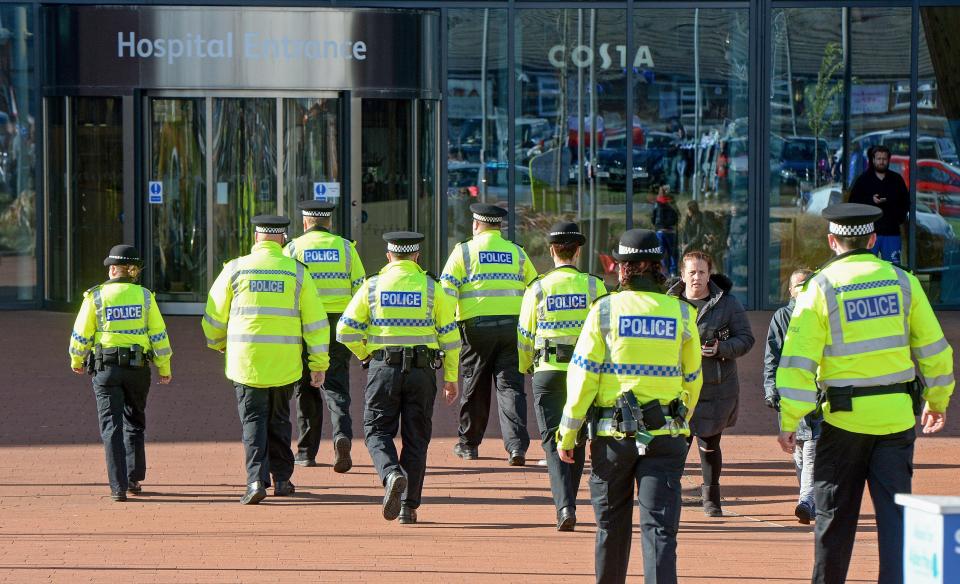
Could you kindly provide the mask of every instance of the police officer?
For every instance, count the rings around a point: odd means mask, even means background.
[[[527,289],[523,298],[519,320],[518,337],[519,368],[522,373],[533,371],[534,404],[546,459],[557,516],[557,530],[572,531],[576,523],[576,498],[584,466],[585,448],[582,444],[574,449],[575,464],[571,465],[561,463],[556,452],[556,435],[567,394],[566,373],[578,337],[591,303],[606,292],[602,279],[580,272],[576,266],[585,238],[575,222],[560,222],[552,225],[548,238],[550,252],[555,268],[535,280]]]
[[[592,305],[576,345],[567,376],[567,398],[558,434],[560,459],[575,465],[575,447],[583,423],[588,422],[592,468],[589,484],[598,527],[595,546],[596,578],[599,583],[621,583],[626,581],[632,534],[634,484],[638,489],[645,583],[676,583],[676,538],[679,524],[681,497],[680,481],[687,452],[688,423],[701,392],[701,346],[696,323],[696,310],[680,299],[665,295],[661,267],[662,252],[655,232],[643,229],[625,231],[613,256],[617,260],[621,291],[600,298]]]
[[[529,439],[526,423],[526,400],[522,376],[518,367],[516,328],[525,287],[537,277],[536,269],[521,246],[502,237],[499,225],[508,212],[496,205],[475,204],[470,207],[473,214],[473,238],[456,245],[443,269],[441,280],[445,292],[458,301],[457,316],[463,340],[461,363],[463,375],[463,391],[461,399],[459,439],[453,450],[455,454],[466,460],[478,459],[478,447],[483,438],[489,417],[491,382],[496,382],[501,430],[510,465],[523,466]]]
[[[871,254],[875,241],[874,224],[883,214],[877,207],[858,204],[839,204],[825,208],[822,214],[829,222],[828,244],[836,256],[818,269],[799,295],[786,336],[776,382],[781,399],[779,444],[790,453],[796,445],[795,432],[800,419],[817,408],[817,386],[825,388],[824,421],[814,463],[814,482],[816,510],[814,584],[845,582],[854,542],[864,485],[868,483],[876,514],[879,545],[879,584],[903,582],[902,512],[893,500],[896,493],[910,493],[916,420],[921,400],[926,400],[921,419],[925,435],[943,429],[947,404],[954,388],[953,354],[920,283],[912,274]],[[926,389],[920,393],[911,356],[917,360]]]
[[[290,446],[292,435],[289,406],[292,394],[302,375],[301,354],[305,343],[312,386],[321,387],[329,361],[328,348],[330,329],[325,310],[305,265],[284,255],[282,248],[289,219],[277,216],[261,215],[253,218],[256,242],[250,254],[227,262],[210,290],[202,323],[208,347],[226,353],[226,376],[234,383],[243,434],[247,473],[247,490],[240,502],[244,504],[257,504],[264,498],[272,476],[275,481],[274,496],[288,496],[296,491],[291,479],[295,461]]]
[[[103,263],[108,269],[108,280],[87,290],[73,328],[69,349],[72,370],[77,374],[92,373],[102,438],[106,453],[106,460],[112,500],[126,502],[126,493],[141,494],[146,471],[144,433],[146,421],[145,411],[151,377],[148,361],[153,360],[157,368],[160,384],[168,384],[172,378],[170,361],[172,352],[164,321],[152,292],[136,283],[142,264],[138,251],[131,245],[117,245],[112,248]]]
[[[346,308],[337,326],[337,339],[359,358],[369,371],[365,395],[364,424],[366,444],[385,491],[382,512],[386,520],[400,519],[401,524],[416,524],[425,473],[428,447],[432,431],[433,404],[436,396],[436,369],[443,368],[445,398],[449,405],[457,396],[457,362],[461,344],[454,317],[454,303],[441,293],[439,284],[417,264],[423,235],[412,232],[385,233],[388,263],[379,273],[368,278]],[[399,458],[393,441],[400,429],[402,448]]]
[[[331,327],[335,327],[341,313],[363,281],[364,269],[353,242],[330,232],[334,204],[320,201],[304,201],[299,204],[303,218],[304,234],[287,244],[283,253],[306,264],[326,310]],[[322,389],[310,386],[310,371],[307,358],[304,362],[304,376],[295,393],[299,431],[298,451],[295,457],[295,464],[308,467],[314,466],[321,436],[324,401],[330,413],[335,457],[333,471],[343,474],[352,468],[351,445],[353,434],[350,413],[349,368],[350,351],[339,342],[332,339],[329,352],[330,362]]]

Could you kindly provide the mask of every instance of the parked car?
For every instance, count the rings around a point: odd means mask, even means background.
[[[448,196],[458,194],[462,189],[466,188],[472,198],[480,195],[481,187],[479,175],[481,163],[452,161],[448,165]],[[506,201],[508,197],[508,169],[506,163],[488,162],[485,167],[484,180],[487,186],[487,195],[489,200]],[[526,192],[528,201],[531,181],[529,169],[525,166],[515,165],[518,202]]]
[[[937,210],[942,215],[952,217],[960,217],[960,168],[943,161],[935,159],[917,159],[917,175],[916,190],[918,194],[925,193],[933,194],[937,203]],[[892,155],[889,169],[902,175],[905,182],[909,185],[911,181],[909,156]]]

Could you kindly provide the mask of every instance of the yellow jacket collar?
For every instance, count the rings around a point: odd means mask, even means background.
[[[283,253],[281,245],[273,241],[263,241],[255,244],[251,249],[251,253],[265,253],[271,255],[283,255]]]
[[[489,230],[483,231],[474,236],[474,239],[485,238],[490,238],[490,237],[503,239],[502,233],[498,228],[493,230]]]
[[[381,275],[389,270],[395,269],[410,273],[423,273],[426,271],[418,264],[410,260],[397,260],[389,263],[380,270]]]

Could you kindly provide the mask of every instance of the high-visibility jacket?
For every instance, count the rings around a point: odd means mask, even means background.
[[[498,230],[488,230],[478,234],[471,239],[457,244],[449,257],[441,275],[441,282],[446,293],[457,301],[457,321],[463,321],[477,316],[510,315],[515,316],[519,314],[525,288],[537,277],[537,271],[521,246],[504,238]]]
[[[688,423],[694,412],[702,388],[701,365],[701,344],[696,322],[696,309],[682,300],[661,293],[642,291],[623,291],[602,297],[592,305],[575,348],[573,359],[567,373],[567,397],[558,433],[558,448],[568,450],[574,447],[580,429],[591,405],[601,408],[613,408],[621,393],[632,391],[641,405],[657,399],[663,407],[679,397],[689,410],[686,419],[675,421],[668,415],[668,426],[649,432],[655,436],[671,433],[670,425],[680,426],[679,434],[689,435]],[[597,427],[597,436],[623,437],[613,426],[612,417],[600,417]]]
[[[304,264],[284,255],[279,243],[264,241],[253,246],[252,253],[227,262],[210,290],[202,323],[209,348],[226,351],[225,373],[228,379],[251,387],[266,388],[288,385],[300,379],[302,374],[301,355],[305,348],[310,371],[326,371],[329,363],[328,351],[330,330],[327,314]]]
[[[284,249],[285,255],[292,257],[307,265],[318,293],[328,314],[341,314],[363,281],[365,272],[358,253],[353,242],[331,233],[319,225],[308,230],[302,235],[290,241]]]
[[[374,351],[385,347],[414,346],[421,345],[445,351],[443,363],[445,381],[456,381],[461,340],[454,316],[454,303],[442,293],[440,285],[415,262],[407,260],[389,262],[378,274],[367,278],[344,311],[337,325],[337,340],[345,345],[363,362]]]
[[[69,349],[71,368],[81,368],[93,345],[100,344],[103,348],[140,346],[145,351],[152,351],[152,358],[161,376],[170,376],[172,351],[163,318],[151,291],[134,283],[130,278],[115,278],[87,290],[73,328]]]
[[[920,283],[915,276],[863,250],[856,250],[833,258],[809,279],[798,297],[786,336],[776,379],[777,390],[781,398],[780,425],[782,431],[794,432],[801,418],[815,409],[818,383],[821,387],[865,387],[890,385],[914,381],[915,370],[910,353],[916,358],[927,387],[923,395],[932,411],[944,412],[954,388],[953,354]],[[824,419],[829,424],[851,432],[879,435],[901,432],[915,425],[909,394],[904,393],[854,397],[852,411],[832,412],[828,403],[823,404]]]
[[[527,373],[534,367],[535,353],[539,351],[541,355],[535,367],[536,371],[568,369],[568,363],[557,362],[556,357],[544,354],[549,346],[564,345],[575,345],[591,305],[598,297],[606,294],[605,286],[598,277],[581,272],[576,267],[567,265],[556,268],[537,278],[527,289],[523,298],[519,320],[518,337],[519,368],[522,373]]]

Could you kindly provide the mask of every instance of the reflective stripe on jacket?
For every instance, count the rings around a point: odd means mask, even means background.
[[[529,372],[534,366],[535,351],[544,349],[546,345],[575,345],[591,304],[606,292],[603,282],[595,276],[580,272],[575,266],[561,266],[536,279],[527,289],[523,298],[519,319],[518,336],[519,370],[523,373]],[[553,356],[540,358],[535,370],[567,370],[569,363],[558,363]]]
[[[307,265],[319,296],[328,314],[342,313],[354,294],[363,282],[365,272],[354,243],[319,227],[314,227],[288,243],[284,250],[285,255],[292,257]]]
[[[345,345],[363,362],[373,351],[389,346],[411,346],[422,345],[443,350],[445,354],[443,364],[445,381],[456,381],[461,341],[454,316],[455,310],[454,302],[443,293],[441,286],[416,263],[408,260],[399,260],[387,264],[378,274],[367,279],[361,286],[344,311],[337,325],[337,340]]]
[[[441,282],[447,295],[457,301],[457,320],[461,321],[480,316],[507,315],[518,315],[526,286],[537,277],[537,271],[521,246],[503,238],[499,230],[488,230],[478,234],[468,241],[457,244],[447,261],[441,276]]]
[[[311,371],[326,371],[329,361],[329,324],[326,312],[305,266],[296,260],[285,256],[278,243],[265,241],[253,246],[252,253],[227,263],[210,290],[202,323],[208,347],[218,350],[226,349],[225,373],[229,379],[248,386],[266,388],[291,384],[302,377],[302,351],[307,352],[308,366]]]
[[[624,291],[600,298],[591,308],[576,346],[573,359],[567,373],[567,398],[558,433],[558,449],[572,449],[590,406],[612,407],[621,393],[632,390],[641,405],[657,399],[664,406],[680,396],[689,409],[687,422],[693,414],[702,388],[700,339],[696,324],[696,309],[685,302],[661,293],[640,291]],[[665,428],[653,431],[653,435],[668,434],[671,430]],[[689,436],[689,429],[685,428],[680,433]],[[616,435],[606,428],[606,435]]]
[[[72,368],[80,368],[94,345],[99,344],[106,348],[140,346],[146,351],[152,351],[154,362],[160,375],[170,376],[172,351],[164,321],[152,292],[127,278],[116,278],[87,290],[72,331],[69,352]]]
[[[780,426],[783,431],[794,431],[800,418],[815,408],[817,387],[868,387],[910,382],[916,377],[911,355],[916,358],[927,387],[924,396],[932,411],[943,412],[954,389],[953,354],[920,283],[915,276],[863,250],[857,250],[835,257],[809,280],[798,297],[786,336],[776,378],[777,390],[781,398]],[[853,398],[853,411],[832,412],[828,403],[824,404],[824,418],[827,423],[851,432],[880,435],[903,431],[915,425],[910,398],[905,392]]]

